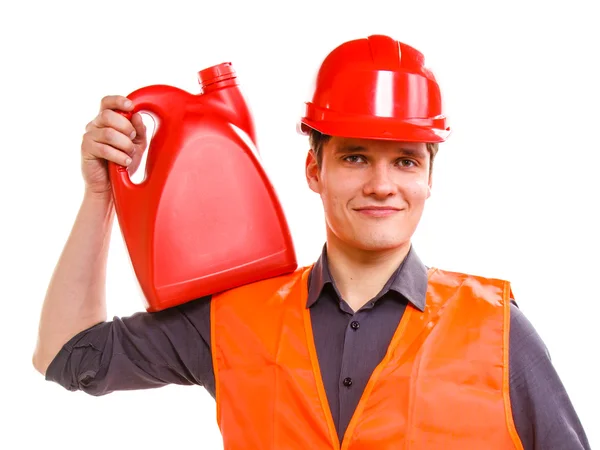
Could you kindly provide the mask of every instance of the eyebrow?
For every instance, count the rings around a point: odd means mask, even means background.
[[[359,145],[343,145],[336,148],[336,153],[356,153],[367,152],[368,150],[367,148]],[[397,148],[397,152],[404,156],[411,156],[417,158],[425,158],[425,153],[423,150],[404,147]]]

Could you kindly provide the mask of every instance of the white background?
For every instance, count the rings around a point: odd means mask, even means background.
[[[453,133],[441,149],[435,164],[433,193],[413,243],[426,265],[510,279],[519,304],[545,341],[593,445],[600,446],[598,369],[599,251],[598,197],[600,73],[598,51],[600,32],[593,1],[545,2],[374,1],[336,2],[197,1],[186,3],[172,1],[24,2],[0,6],[2,173],[0,180],[1,347],[0,448],[8,448],[115,449],[221,448],[212,399],[201,387],[168,387],[151,391],[116,393],[100,398],[70,392],[44,380],[31,366],[39,315],[47,284],[82,199],[79,150],[84,127],[96,114],[100,99],[106,94],[124,94],[148,84],[169,84],[197,93],[196,71],[224,61],[232,61],[253,111],[263,160],[287,213],[297,247],[300,265],[317,259],[325,237],[320,199],[308,189],[302,172],[308,141],[294,131],[322,57],[343,41],[372,34],[388,34],[421,49],[440,82]],[[128,315],[144,308],[115,222],[108,272],[109,317]]]

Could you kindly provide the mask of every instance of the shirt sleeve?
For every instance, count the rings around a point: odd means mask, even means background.
[[[590,446],[584,430],[564,387],[552,363],[547,348],[533,326],[515,304],[511,302],[511,313],[509,347],[510,397],[514,421],[519,436],[525,450],[589,450]]]
[[[202,385],[214,398],[214,376],[210,343],[210,297],[206,297],[155,313],[140,312],[128,317],[118,318],[95,325],[71,338],[54,358],[46,373],[46,380],[55,382],[71,391],[81,390],[89,394],[98,396],[121,390],[158,388],[168,384],[191,385]]]

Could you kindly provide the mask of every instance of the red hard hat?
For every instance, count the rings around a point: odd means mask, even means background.
[[[424,66],[424,56],[417,50],[388,36],[375,35],[343,43],[331,52],[324,60],[317,74],[312,101],[306,103],[306,113],[298,125],[299,132],[307,135],[310,127],[326,135],[360,138],[421,142],[444,142],[450,133],[443,114],[440,89],[431,71]]]

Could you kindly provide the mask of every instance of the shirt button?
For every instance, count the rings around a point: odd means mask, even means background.
[[[343,382],[344,386],[349,387],[352,385],[352,379],[349,377],[348,377],[343,380]]]
[[[359,329],[360,325],[358,321],[352,321],[351,323],[351,327],[354,331],[355,330]]]

